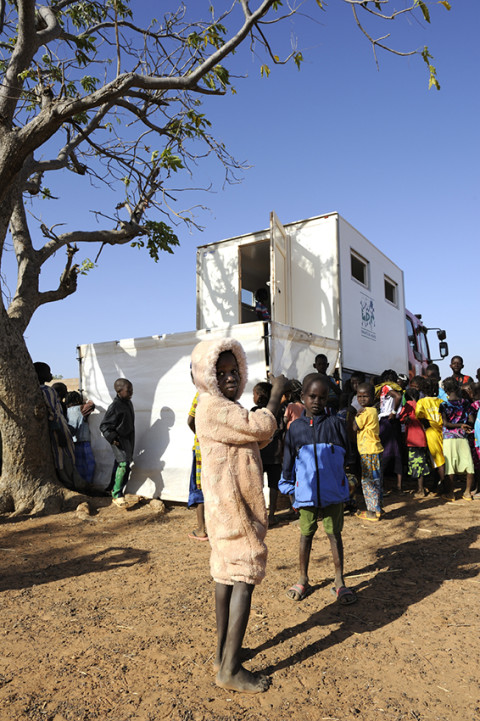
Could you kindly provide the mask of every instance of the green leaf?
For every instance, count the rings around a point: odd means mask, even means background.
[[[22,81],[27,79],[28,77],[33,78],[35,78],[35,73],[34,69],[30,68],[25,70],[18,74],[18,78],[22,80]]]
[[[415,5],[419,6],[422,12],[424,18],[426,22],[430,23],[430,14],[427,6],[423,0],[415,0]]]
[[[446,9],[446,10],[450,11],[451,10],[451,6],[448,0],[439,0],[439,4],[442,4]]]
[[[81,275],[87,275],[89,271],[96,267],[96,264],[88,258],[85,258],[82,262],[79,267],[78,272]]]
[[[184,167],[180,157],[173,154],[169,148],[167,148],[162,151],[161,155],[160,166],[176,172]]]
[[[300,65],[304,58],[301,52],[297,52],[294,57],[294,61],[297,66],[297,67],[300,71]]]
[[[159,259],[159,252],[164,251],[173,254],[173,247],[180,245],[177,235],[173,232],[172,228],[163,222],[151,221],[147,221],[144,226],[148,240],[141,238],[131,243],[131,247],[147,248],[150,256],[156,263]]]
[[[263,64],[260,69],[261,75],[261,77],[266,77],[268,78],[270,74],[270,70],[268,66],[265,64]]]
[[[214,66],[214,72],[219,81],[224,89],[229,83],[229,73],[227,69],[220,65]]]
[[[428,87],[430,90],[433,86],[438,90],[440,90],[440,85],[437,78],[436,73],[436,68],[431,64],[430,60],[434,57],[430,54],[427,45],[421,52],[422,57],[424,61],[427,65],[429,70],[429,83]]]
[[[96,89],[97,83],[99,82],[97,78],[88,75],[83,77],[80,81],[80,83],[85,91],[88,93],[93,93]]]

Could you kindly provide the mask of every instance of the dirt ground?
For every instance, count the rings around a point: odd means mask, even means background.
[[[479,664],[480,502],[448,504],[434,497],[418,501],[407,495],[386,498],[387,518],[371,526],[349,515],[345,521],[346,572],[359,597],[356,605],[341,607],[331,594],[332,567],[327,538],[319,531],[312,547],[311,580],[315,592],[298,604],[285,597],[286,588],[297,580],[298,525],[286,522],[268,531],[269,561],[266,580],[256,589],[245,644],[250,650],[247,666],[271,676],[271,690],[254,697],[216,688],[212,668],[215,639],[213,587],[208,568],[209,546],[186,537],[194,525],[194,513],[176,505],[161,517],[139,502],[126,511],[111,506],[108,499],[97,500],[97,512],[89,519],[79,518],[74,512],[46,518],[0,518],[1,607],[0,720],[19,721],[161,720],[186,721],[284,721],[417,720],[480,720]]]

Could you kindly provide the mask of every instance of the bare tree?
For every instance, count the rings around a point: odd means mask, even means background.
[[[239,45],[250,43],[252,51],[265,59],[259,70],[268,76],[269,64],[302,63],[302,53],[294,46],[281,58],[270,45],[271,25],[281,23],[296,13],[324,11],[321,0],[294,1],[292,5],[274,0],[231,0],[230,4],[210,2],[198,10],[195,4],[175,6],[161,18],[143,23],[133,15],[145,16],[144,3],[121,0],[78,1],[0,0],[0,202],[0,263],[7,244],[12,243],[17,263],[16,285],[11,298],[0,273],[0,427],[3,449],[3,470],[0,482],[0,511],[42,511],[61,508],[62,494],[52,465],[43,399],[23,337],[34,311],[43,304],[64,299],[76,291],[78,276],[93,264],[90,260],[74,263],[79,247],[94,243],[100,250],[105,245],[131,244],[146,248],[153,260],[158,260],[160,251],[172,252],[178,240],[172,226],[179,220],[196,223],[192,213],[177,209],[170,182],[177,172],[190,169],[209,155],[216,156],[225,169],[227,181],[234,179],[239,165],[221,142],[215,138],[201,105],[207,95],[223,95],[232,88],[228,64]],[[49,228],[29,211],[32,198],[50,198],[47,177],[68,171],[98,184],[122,188],[123,201],[98,214],[98,230],[57,232],[63,220]],[[428,10],[423,0],[415,0],[401,11],[390,11],[391,0],[341,0],[352,7],[354,19],[377,53],[378,48],[402,55],[420,53],[429,66],[430,84],[438,85],[427,49],[405,52],[394,49],[387,34],[376,39],[363,23],[370,16],[387,24],[400,14],[417,12],[428,22]],[[40,291],[39,278],[43,266],[60,252],[65,253],[65,265],[56,288]],[[43,241],[34,244],[32,232]]]

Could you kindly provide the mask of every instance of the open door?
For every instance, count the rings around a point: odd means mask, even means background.
[[[290,248],[289,237],[274,210],[270,214],[270,280],[271,314],[272,320],[286,325],[290,325],[290,319],[291,315],[290,310],[291,306],[290,289]]]

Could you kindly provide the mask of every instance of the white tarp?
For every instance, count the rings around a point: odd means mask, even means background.
[[[282,373],[289,378],[296,378],[301,380],[309,373],[314,372],[313,364],[315,356],[321,352],[327,356],[329,363],[328,371],[330,375],[339,364],[339,342],[329,338],[325,338],[278,323],[272,323],[271,354],[271,370],[274,375]]]
[[[96,409],[89,419],[92,438],[92,446],[96,461],[95,485],[104,488],[109,483],[113,466],[113,456],[109,445],[100,434],[99,426],[106,409],[114,397],[113,382],[120,377],[126,377],[132,382],[134,391],[133,400],[136,417],[135,456],[127,492],[179,502],[187,501],[192,458],[193,435],[187,425],[187,418],[195,392],[190,376],[190,358],[193,347],[201,340],[232,335],[243,345],[248,359],[249,381],[241,403],[249,409],[253,404],[252,391],[254,384],[266,378],[264,325],[261,321],[209,331],[198,331],[85,345],[79,346],[81,387],[85,395],[95,403]],[[338,352],[338,343],[295,330],[277,323],[272,323],[270,343],[273,373],[283,372],[290,378],[301,378],[313,370],[312,366],[315,355],[320,352],[326,352],[333,370]]]

